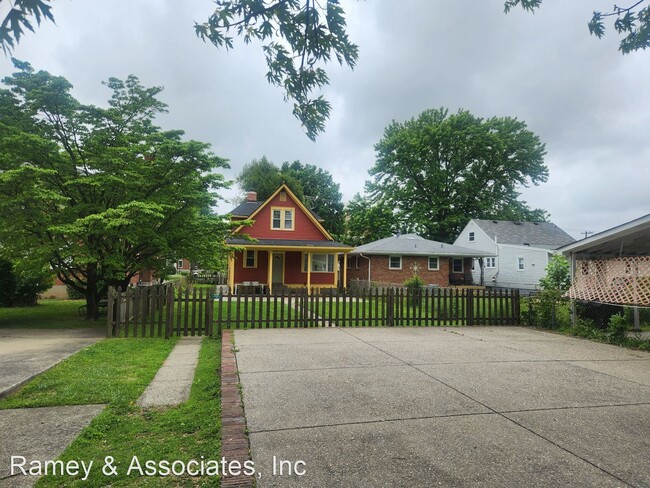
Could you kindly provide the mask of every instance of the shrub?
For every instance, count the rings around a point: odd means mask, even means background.
[[[51,287],[53,282],[52,273],[47,266],[41,265],[28,261],[18,262],[14,263],[5,259],[0,259],[0,306],[6,307],[30,305],[36,304],[38,295]]]
[[[620,339],[625,337],[627,332],[631,329],[631,324],[625,316],[618,314],[610,316],[607,330],[611,337]]]
[[[410,302],[412,306],[416,307],[420,305],[422,293],[425,283],[416,273],[411,278],[407,279],[404,283],[410,298]]]

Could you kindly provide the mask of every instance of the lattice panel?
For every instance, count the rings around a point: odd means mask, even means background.
[[[650,255],[641,257],[630,257],[605,260],[591,260],[577,261],[573,284],[565,296],[574,299],[595,302],[635,306],[650,307]]]

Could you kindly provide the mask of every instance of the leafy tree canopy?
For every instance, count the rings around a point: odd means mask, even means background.
[[[256,191],[258,200],[261,201],[265,200],[273,194],[282,183],[286,183],[293,193],[302,201],[304,201],[304,195],[302,185],[299,180],[289,175],[283,175],[278,166],[263,156],[262,158],[253,160],[245,165],[240,173],[237,177],[237,182],[243,191]]]
[[[570,270],[568,259],[561,254],[554,254],[545,269],[546,275],[540,279],[540,288],[545,291],[553,291],[560,294],[565,292],[571,287]]]
[[[377,160],[369,172],[373,179],[366,184],[370,197],[380,205],[393,210],[403,230],[416,232],[427,238],[451,242],[470,218],[525,220],[533,216],[538,219],[547,215],[543,210],[530,210],[524,202],[519,201],[518,187],[547,181],[548,171],[544,163],[545,147],[536,135],[527,129],[526,124],[510,117],[483,119],[462,110],[450,116],[446,109],[426,110],[416,118],[403,123],[393,121],[385,130],[383,138],[375,147]]]
[[[233,34],[242,37],[247,44],[255,40],[262,42],[268,68],[266,76],[269,83],[285,89],[285,99],[294,101],[293,113],[301,122],[309,138],[313,140],[323,129],[331,109],[330,103],[320,95],[315,97],[311,94],[329,83],[328,75],[322,67],[334,57],[339,63],[354,67],[358,57],[358,47],[349,40],[343,11],[338,0],[326,0],[322,2],[314,0],[217,0],[215,10],[206,23],[195,24],[196,33],[202,40],[208,40],[218,47],[233,48]]]
[[[269,161],[266,156],[245,165],[237,179],[239,186],[245,191],[253,190],[257,192],[258,200],[264,200],[273,194],[282,183],[286,183],[295,195],[310,209],[323,219],[325,228],[335,236],[340,236],[343,232],[343,214],[344,206],[338,184],[334,182],[332,175],[327,171],[312,164],[304,164],[299,161],[285,162],[279,167]]]
[[[233,49],[235,36],[242,38],[246,44],[256,41],[261,41],[268,68],[267,82],[285,89],[285,99],[293,101],[293,113],[301,122],[308,137],[313,140],[323,131],[332,107],[323,96],[313,94],[329,83],[329,78],[323,67],[334,58],[341,64],[354,68],[358,59],[358,46],[351,42],[347,34],[344,11],[336,0],[217,0],[215,9],[206,22],[196,23],[194,27],[198,37],[220,48]],[[645,0],[637,0],[625,7],[615,5],[611,11],[595,11],[588,25],[590,33],[600,38],[605,34],[605,19],[613,17],[615,30],[621,35],[620,50],[625,53],[650,47],[650,9]],[[54,20],[48,0],[14,0],[14,7],[7,12],[8,0],[0,4],[0,43],[5,54],[11,51],[26,28],[33,31],[31,16],[40,24],[42,19]],[[506,13],[518,5],[529,12],[541,7],[542,0],[506,0],[503,5]]]
[[[348,203],[345,210],[345,228],[344,243],[354,246],[357,246],[391,236],[397,231],[402,229],[391,207],[378,202],[374,202],[367,196],[361,196],[358,192]]]
[[[614,5],[610,11],[594,11],[588,25],[589,33],[599,38],[603,37],[605,33],[605,19],[614,18],[613,25],[616,32],[622,36],[618,49],[624,54],[650,47],[650,6],[646,0],[635,0],[630,2],[625,6]],[[509,12],[513,7],[520,6],[525,10],[533,12],[541,6],[543,0],[507,0],[504,5],[505,13]]]
[[[183,132],[179,130],[163,131],[153,123],[156,115],[166,110],[166,105],[157,99],[162,87],[145,88],[133,74],[125,80],[111,78],[104,84],[112,92],[106,108],[82,104],[70,94],[72,86],[66,79],[41,71],[35,72],[28,63],[14,61],[17,72],[3,80],[6,89],[0,89],[0,253],[9,257],[29,248],[35,262],[47,262],[62,281],[84,295],[88,304],[88,318],[97,318],[97,300],[106,294],[107,285],[125,286],[134,275],[144,269],[163,269],[169,259],[184,257],[215,268],[223,258],[223,243],[229,227],[225,220],[207,211],[218,196],[215,191],[225,186],[224,177],[215,171],[227,167],[226,161],[210,152],[208,143],[182,140]]]
[[[34,29],[31,18],[35,19],[38,25],[45,19],[55,22],[49,4],[49,0],[14,0],[12,7],[12,2],[5,0],[0,3],[0,45],[5,54],[9,54],[15,47],[24,33],[24,28],[34,32]]]

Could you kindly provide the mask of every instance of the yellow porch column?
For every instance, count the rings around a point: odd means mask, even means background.
[[[343,281],[342,285],[343,289],[347,289],[347,252],[342,255],[344,256],[343,263]]]
[[[308,254],[307,267],[307,286],[308,294],[311,293],[311,279],[312,259],[312,253],[308,251],[307,256]]]
[[[272,251],[268,251],[268,268],[267,281],[268,285],[269,293],[272,293],[272,283],[273,269],[272,271],[273,265],[273,255]]]
[[[338,253],[334,253],[334,285],[335,289],[338,285],[339,267]]]
[[[228,258],[228,279],[229,293],[233,293],[234,291],[234,272],[235,262],[234,251],[233,253],[229,253]]]

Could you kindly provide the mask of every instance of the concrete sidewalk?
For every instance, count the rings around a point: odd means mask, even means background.
[[[139,405],[143,407],[168,406],[181,404],[189,398],[196,367],[198,363],[199,354],[203,337],[181,337],[178,342],[138,401]]]
[[[37,329],[0,329],[0,391],[0,398],[10,393],[37,375],[49,369],[64,359],[84,348],[100,340],[105,336],[101,329],[73,329],[59,330]]]
[[[423,328],[362,328],[239,330],[234,333],[253,460],[258,472],[258,486],[364,486],[418,487],[423,486],[650,486],[650,466],[646,457],[650,449],[650,354],[518,327],[477,327]],[[305,475],[289,474],[290,469],[302,470],[304,461]]]

